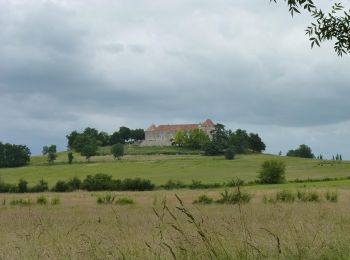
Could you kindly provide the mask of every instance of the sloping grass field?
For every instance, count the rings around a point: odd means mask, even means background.
[[[229,161],[222,156],[216,157],[209,157],[197,154],[177,155],[176,154],[178,148],[157,148],[139,147],[136,149],[132,147],[133,151],[131,155],[124,156],[122,160],[114,160],[111,155],[97,156],[91,158],[89,163],[78,154],[74,154],[75,159],[72,165],[67,164],[67,152],[60,153],[55,163],[51,165],[47,163],[46,157],[40,156],[32,157],[31,164],[25,167],[0,169],[0,176],[5,182],[16,183],[22,178],[28,181],[30,185],[34,184],[43,179],[49,182],[49,186],[55,184],[57,180],[67,180],[73,177],[78,177],[82,179],[89,174],[104,173],[120,179],[138,177],[148,179],[159,186],[170,180],[179,180],[187,184],[194,180],[202,181],[204,183],[222,183],[237,178],[247,181],[252,181],[256,179],[260,166],[265,160],[274,159],[284,161],[287,167],[286,172],[287,180],[303,179],[344,178],[350,176],[350,162],[346,161],[338,162],[316,160],[259,154],[238,155],[235,160]],[[338,185],[348,185],[348,180],[338,181]],[[165,151],[169,153],[175,152],[169,155],[160,154]],[[322,186],[322,183],[312,184]],[[336,182],[329,182],[330,186],[331,183],[336,184]],[[126,151],[128,155],[129,147]]]
[[[59,153],[57,160],[51,165],[47,163],[46,157],[40,156],[33,157],[29,166],[10,169],[0,169],[0,176],[6,182],[17,183],[20,178],[27,180],[31,186],[43,178],[52,186],[58,180],[67,180],[75,176],[82,179],[89,174],[104,173],[120,179],[138,177],[149,179],[159,186],[171,179],[189,183],[195,180],[205,183],[221,183],[229,181],[237,177],[246,181],[255,180],[260,167],[265,160],[274,159],[285,161],[288,180],[303,179],[344,178],[340,180],[272,185],[258,185],[241,187],[242,192],[251,196],[251,202],[233,205],[214,203],[210,205],[191,204],[202,195],[210,196],[214,201],[220,199],[223,188],[200,190],[159,190],[143,192],[86,192],[5,194],[0,194],[0,242],[1,246],[0,259],[350,259],[350,240],[348,235],[350,231],[350,178],[350,161],[337,162],[285,157],[261,154],[238,155],[232,162],[220,157],[208,157],[189,151],[178,152],[178,148],[142,148],[128,147],[122,160],[115,160],[108,153],[108,147],[101,151],[101,156],[92,157],[89,163],[76,153],[73,165],[67,164],[67,152]],[[320,199],[287,201],[271,201],[265,199],[275,197],[277,192],[287,189],[295,194],[299,192],[317,194]],[[98,204],[98,199],[104,197],[133,201],[131,205],[123,205],[112,202],[108,204]],[[337,195],[334,201],[326,198],[329,193]]]

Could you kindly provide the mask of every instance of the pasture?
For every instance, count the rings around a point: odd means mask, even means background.
[[[48,193],[44,194],[48,199],[59,198],[60,205],[9,205],[12,200],[20,198],[31,199],[34,203],[39,194],[0,194],[0,216],[1,244],[0,259],[348,259],[350,255],[349,247],[350,217],[349,190],[338,190],[339,198],[338,202],[330,202],[323,199],[319,202],[263,203],[263,196],[273,194],[272,190],[262,190],[252,187],[247,191],[253,196],[250,203],[239,205],[195,205],[191,203],[200,195],[205,194],[215,198],[219,198],[219,190],[193,191],[188,190],[172,191],[135,192],[112,193],[119,197],[128,197],[135,201],[134,205],[118,205],[114,204],[102,205],[95,203],[99,193],[77,192],[60,194]],[[317,189],[318,194],[323,194],[329,189]],[[176,199],[175,192],[179,197],[184,205]]]
[[[50,186],[54,185],[58,180],[67,180],[72,177],[78,177],[82,179],[89,174],[104,173],[120,179],[138,177],[150,180],[157,185],[161,185],[165,183],[169,180],[179,180],[187,184],[194,180],[202,181],[204,183],[222,183],[237,178],[247,181],[254,181],[261,165],[264,161],[273,158],[279,160],[284,161],[287,167],[286,172],[287,180],[304,179],[343,178],[350,176],[350,162],[346,161],[338,162],[316,160],[259,154],[238,155],[234,161],[225,160],[223,156],[215,157],[209,157],[198,154],[192,154],[194,151],[187,151],[191,154],[177,154],[178,150],[174,148],[155,149],[151,147],[141,148],[136,149],[132,147],[127,149],[127,155],[121,160],[114,160],[111,155],[96,156],[91,158],[89,163],[78,154],[74,154],[74,162],[71,166],[67,162],[67,153],[60,153],[56,161],[53,165],[47,164],[46,157],[40,156],[36,156],[32,157],[31,163],[28,167],[0,169],[0,175],[3,180],[10,183],[17,183],[22,178],[28,181],[30,185],[37,183],[41,179],[47,180]],[[347,185],[348,181],[342,181],[341,185],[345,183]]]
[[[73,165],[67,164],[67,152],[60,153],[54,164],[50,165],[43,156],[32,157],[31,163],[28,167],[0,169],[0,176],[5,182],[14,183],[23,178],[33,185],[42,179],[48,181],[51,187],[58,180],[67,180],[73,177],[84,178],[88,174],[104,173],[120,179],[140,177],[150,180],[159,186],[170,180],[179,180],[187,184],[194,180],[210,183],[222,183],[237,178],[247,181],[255,180],[261,164],[266,160],[274,158],[285,162],[288,180],[303,179],[344,178],[340,180],[278,184],[279,185],[255,185],[243,187],[241,191],[251,195],[251,202],[232,205],[214,203],[210,205],[192,204],[203,194],[217,201],[223,188],[200,190],[181,189],[168,191],[160,190],[141,192],[93,192],[49,193],[0,194],[0,242],[1,246],[0,259],[348,259],[350,255],[348,234],[350,230],[350,178],[350,162],[346,161],[339,162],[314,160],[261,154],[238,155],[235,160],[229,161],[221,157],[208,157],[189,151],[179,152],[173,148],[166,148],[166,152],[159,148],[140,148],[136,149],[128,147],[126,156],[121,160],[115,160],[108,153],[107,148],[88,162],[76,153]],[[278,202],[269,199],[286,188],[294,192],[316,192],[320,198],[315,201]],[[327,192],[337,195],[337,200],[332,202],[327,199]],[[103,197],[110,199],[110,203],[104,204]]]

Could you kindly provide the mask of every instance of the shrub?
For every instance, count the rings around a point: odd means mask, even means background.
[[[43,180],[40,180],[38,184],[34,186],[30,189],[29,190],[29,191],[34,192],[41,192],[48,191],[49,187],[48,189],[48,183],[42,179]]]
[[[186,186],[185,184],[180,181],[176,180],[178,181],[169,180],[162,186],[166,189],[169,190],[174,189],[178,189],[185,188]]]
[[[294,202],[296,198],[295,194],[292,192],[287,190],[283,190],[276,193],[276,201],[283,202]]]
[[[68,163],[71,164],[72,164],[74,157],[73,152],[68,152],[67,156],[68,158]]]
[[[51,199],[51,205],[59,205],[60,203],[60,199],[57,197],[55,197]]]
[[[251,199],[251,195],[248,193],[242,192],[238,189],[234,191],[230,192],[226,189],[224,192],[220,193],[222,198],[216,201],[217,203],[226,204],[232,204],[245,203],[249,203]]]
[[[17,188],[17,186],[12,184],[9,184],[5,183],[0,177],[0,192],[4,193],[11,192],[16,192]]]
[[[337,192],[333,192],[327,191],[326,196],[326,200],[332,202],[337,202],[338,200],[338,194]]]
[[[261,169],[258,176],[260,182],[263,183],[272,184],[283,183],[285,180],[285,165],[282,161],[272,160],[268,160],[270,161],[266,161],[262,164]]]
[[[104,174],[97,174],[95,175],[88,175],[84,180],[82,184],[82,188],[90,191],[113,190],[119,191],[120,190],[137,191],[141,191],[152,190],[156,187],[152,184],[150,180],[142,179],[138,178],[132,179],[117,180],[113,180],[111,176]]]
[[[319,197],[318,193],[311,191],[313,192],[298,191],[297,193],[297,197],[300,201],[307,202],[316,202],[320,201],[320,195]]]
[[[14,199],[10,201],[10,205],[15,205],[28,206],[32,204],[31,200],[29,199]]]
[[[37,199],[37,204],[42,205],[46,205],[47,203],[47,198],[44,196],[39,196]]]
[[[239,179],[233,179],[227,183],[226,186],[231,187],[243,186],[245,184],[243,180]]]
[[[121,185],[123,190],[134,191],[140,191],[153,190],[155,186],[152,184],[150,180],[149,180],[137,178],[133,179],[125,179],[122,181],[122,185]]]
[[[228,160],[233,160],[235,156],[235,151],[233,147],[229,147],[225,152],[225,158]]]
[[[103,195],[99,195],[97,198],[97,203],[100,204],[112,204],[114,201],[116,197],[115,195],[110,193],[107,193]]]
[[[59,180],[59,182],[58,180],[52,190],[56,192],[63,192],[70,191],[70,187],[67,182]]]
[[[192,180],[192,182],[189,186],[190,189],[199,189],[203,188],[204,184],[203,185],[201,181]]]
[[[308,200],[306,201],[314,202],[318,202],[320,201],[320,197],[318,193],[314,192],[309,192],[308,195]]]
[[[111,187],[112,177],[108,175],[99,173],[98,174],[92,175],[88,175],[84,180],[82,184],[83,188],[89,191],[109,190],[110,190]]]
[[[199,196],[197,200],[193,201],[193,204],[211,204],[213,203],[213,199],[209,197],[206,195],[203,195]]]
[[[79,190],[81,188],[82,184],[81,180],[77,177],[75,177],[73,178],[68,181],[68,185],[69,185],[72,191]]]
[[[28,182],[22,179],[20,179],[18,183],[18,191],[19,193],[23,193],[27,192],[28,188],[27,190],[27,186]]]
[[[119,161],[121,157],[124,156],[124,145],[119,143],[115,144],[111,147],[111,152],[114,158],[117,158]]]
[[[130,205],[135,204],[134,200],[130,198],[124,197],[120,198],[116,201],[116,204],[123,205]]]

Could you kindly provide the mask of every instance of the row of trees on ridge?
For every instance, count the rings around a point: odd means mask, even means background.
[[[246,130],[238,129],[235,131],[230,130],[226,130],[224,125],[220,124],[216,124],[214,129],[210,132],[210,138],[204,131],[200,129],[194,129],[186,132],[184,131],[178,131],[175,136],[173,143],[177,146],[184,147],[192,149],[196,149],[203,150],[206,155],[220,155],[228,153],[229,157],[234,157],[234,153],[258,152],[259,153],[265,150],[266,146],[261,139],[258,134],[250,133],[248,134]]]

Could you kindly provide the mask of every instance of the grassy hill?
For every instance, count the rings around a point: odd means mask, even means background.
[[[339,163],[334,163],[328,162],[322,163],[317,160],[275,156],[262,154],[238,155],[235,160],[231,161],[225,160],[224,157],[208,157],[197,154],[192,151],[188,151],[170,147],[164,148],[155,148],[129,147],[125,150],[127,154],[121,161],[115,160],[109,155],[92,157],[89,163],[83,158],[79,154],[75,154],[75,159],[72,165],[67,164],[67,152],[60,153],[56,161],[53,165],[49,165],[46,161],[46,157],[40,156],[33,157],[29,166],[25,167],[8,169],[0,169],[0,177],[7,182],[15,183],[21,178],[26,179],[31,185],[37,182],[42,178],[49,182],[49,185],[53,185],[57,180],[66,180],[72,177],[76,176],[82,179],[89,174],[103,173],[111,175],[116,178],[130,178],[139,177],[149,179],[156,184],[163,184],[170,179],[175,180],[179,180],[185,183],[189,183],[193,180],[199,180],[205,183],[221,183],[237,177],[248,181],[256,179],[257,173],[263,161],[274,158],[285,162],[287,166],[287,179],[292,180],[297,178],[302,179],[313,179],[342,177],[346,177],[350,176],[350,162],[346,161]]]

